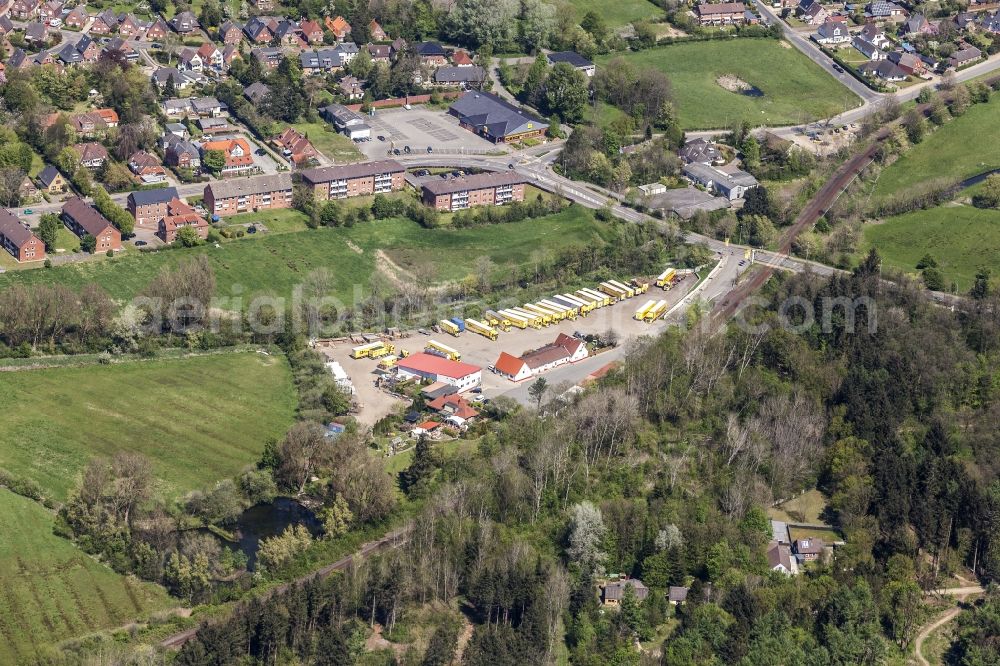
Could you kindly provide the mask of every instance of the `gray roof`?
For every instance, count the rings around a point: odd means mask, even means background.
[[[858,69],[864,73],[877,76],[885,80],[903,80],[907,78],[907,74],[894,63],[888,60],[883,60],[876,62],[870,62],[862,64]]]
[[[684,174],[702,183],[711,182],[729,189],[739,186],[748,187],[755,187],[760,183],[750,174],[743,171],[737,171],[733,173],[727,173],[713,167],[698,163],[691,163],[684,166],[682,170]]]
[[[257,81],[246,87],[243,94],[249,100],[255,103],[259,103],[270,91],[270,87],[266,84],[260,81]]]
[[[0,208],[0,236],[6,237],[10,242],[19,247],[25,245],[32,237],[32,232],[16,217],[4,208]]]
[[[329,121],[341,128],[364,123],[364,117],[357,113],[340,104],[332,103],[320,109],[320,114]]]
[[[48,187],[55,179],[59,174],[58,170],[53,165],[47,165],[38,175],[39,182],[45,187]]]
[[[526,183],[528,179],[514,171],[506,171],[504,172],[488,172],[454,178],[440,179],[434,179],[423,183],[423,189],[435,195],[441,195],[507,185]]]
[[[564,62],[576,68],[593,67],[594,63],[583,56],[573,51],[566,51],[550,53],[547,57],[549,62],[553,64]]]
[[[243,195],[253,195],[276,191],[291,190],[292,186],[291,174],[287,173],[252,177],[247,177],[215,182],[206,186],[205,191],[206,197],[210,190],[215,199],[231,198]]]
[[[434,74],[434,81],[440,83],[475,83],[482,82],[485,78],[485,72],[483,68],[478,66],[445,66],[437,69]]]
[[[145,190],[140,190],[131,192],[128,197],[129,202],[136,206],[166,203],[175,198],[179,198],[177,190],[173,187]]]
[[[670,586],[668,590],[668,601],[681,602],[686,600],[689,591],[689,587],[675,586]]]
[[[365,162],[345,165],[307,169],[300,172],[304,181],[313,184],[330,182],[336,180],[358,178],[387,173],[399,173],[406,170],[399,162],[392,160],[383,160],[381,161]]]
[[[486,131],[490,136],[503,137],[542,127],[547,127],[547,121],[531,114],[490,93],[468,91],[450,107],[450,111],[465,123],[472,126],[478,131]]]
[[[678,155],[687,162],[711,163],[722,156],[715,144],[703,138],[697,138],[687,142],[678,152]]]
[[[980,58],[982,55],[981,51],[977,48],[972,46],[968,46],[970,47],[954,52],[949,60],[956,62],[960,62]]]
[[[447,52],[438,42],[421,42],[414,45],[414,51],[419,56],[447,56]]]
[[[43,41],[47,34],[47,28],[43,23],[37,22],[33,22],[28,25],[25,30],[25,38],[30,41]]]
[[[191,100],[191,105],[194,110],[198,112],[214,110],[216,108],[220,108],[224,110],[228,109],[227,105],[221,102],[214,97],[202,97]]]

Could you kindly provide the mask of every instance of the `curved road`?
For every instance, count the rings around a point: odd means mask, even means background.
[[[963,610],[959,604],[943,614],[922,628],[914,640],[914,657],[920,666],[932,666],[923,655],[922,650],[923,644],[933,632],[953,620]],[[963,603],[969,595],[983,593],[984,589],[980,586],[969,586],[960,588],[948,588],[929,591],[927,595],[950,595],[958,597],[957,604]]]

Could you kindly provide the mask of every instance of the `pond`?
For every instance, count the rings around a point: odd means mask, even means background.
[[[260,540],[279,535],[287,528],[294,525],[301,524],[308,528],[315,537],[321,532],[321,522],[314,512],[292,498],[280,497],[269,503],[256,505],[245,510],[238,519],[234,531],[238,541],[229,543],[230,547],[237,547],[248,557],[248,569],[254,571]]]
[[[755,86],[748,84],[748,86],[741,89],[739,93],[745,96],[755,98],[765,97],[763,91]]]

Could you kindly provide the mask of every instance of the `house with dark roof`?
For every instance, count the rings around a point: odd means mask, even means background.
[[[363,82],[352,76],[345,76],[339,81],[337,85],[342,95],[349,100],[355,100],[362,99],[364,95],[364,91]]]
[[[259,17],[253,17],[243,26],[243,31],[250,42],[258,44],[268,44],[273,40],[274,36],[266,21],[263,20]]]
[[[798,559],[803,562],[816,561],[823,555],[825,544],[822,538],[806,538],[796,540],[792,545],[795,554]]]
[[[829,45],[835,45],[850,42],[852,39],[847,26],[841,18],[828,18],[817,30],[817,31],[812,37],[818,44]]]
[[[948,66],[955,68],[962,67],[977,61],[982,58],[982,52],[974,46],[967,45],[963,48],[954,52],[948,61]]]
[[[649,596],[649,590],[639,579],[628,578],[623,580],[608,582],[601,586],[601,602],[606,606],[615,606],[619,605],[624,597],[626,588],[630,588],[634,591],[636,600],[641,602]]]
[[[89,235],[95,238],[96,243],[94,253],[103,253],[109,251],[119,251],[121,247],[121,233],[101,213],[80,198],[75,196],[68,200],[62,208],[61,217],[66,227],[80,238]]]
[[[242,35],[243,31],[239,25],[231,20],[226,20],[219,28],[218,33],[218,37],[221,42],[226,45],[238,45],[242,40]]]
[[[92,22],[89,30],[89,34],[94,35],[107,35],[113,33],[117,28],[121,18],[109,9],[99,13]]]
[[[42,260],[46,258],[44,243],[36,236],[32,232],[28,226],[4,208],[0,207],[0,243],[18,262],[35,261]]]
[[[919,13],[913,15],[908,19],[904,23],[900,30],[902,34],[908,37],[913,37],[919,35],[932,35],[937,33],[937,29],[935,25],[929,22],[924,15]]]
[[[243,213],[269,209],[290,208],[292,204],[292,178],[289,172],[248,178],[239,178],[211,183],[205,187],[204,194],[205,207],[214,215],[221,217]]]
[[[710,191],[731,201],[742,198],[748,190],[758,186],[759,182],[749,173],[739,170],[726,172],[712,166],[696,163],[689,163],[682,168],[682,173],[694,183],[701,185]]]
[[[31,23],[25,28],[24,37],[27,42],[37,45],[44,44],[48,38],[48,28],[44,23],[38,22]]]
[[[926,66],[919,56],[909,53],[894,51],[888,54],[888,61],[894,64],[907,75],[920,76],[926,73]]]
[[[585,73],[589,77],[594,75],[596,71],[596,67],[593,62],[581,55],[573,51],[565,51],[561,52],[555,52],[548,54],[547,59],[551,66],[560,63],[564,63],[568,64],[574,68]]]
[[[260,81],[258,81],[251,84],[244,89],[243,95],[247,100],[256,105],[260,104],[269,93],[271,88],[266,84]]]
[[[78,30],[83,28],[83,27],[89,19],[89,17],[84,6],[82,5],[76,5],[66,16],[63,20],[65,27]]]
[[[196,170],[200,170],[201,165],[200,152],[196,146],[184,137],[180,137],[174,134],[171,134],[164,138],[164,155],[166,164],[180,168],[188,168]]]
[[[169,22],[170,27],[179,34],[189,34],[199,29],[200,25],[195,15],[190,11],[183,11],[175,15]]]
[[[864,14],[867,19],[878,21],[884,21],[899,22],[904,21],[907,15],[905,10],[898,4],[884,0],[877,0],[866,5]]]
[[[449,109],[450,114],[458,118],[461,126],[495,143],[509,143],[527,139],[544,137],[548,125],[546,121],[488,92],[468,91],[453,103]]]
[[[354,59],[359,51],[357,45],[352,42],[343,42],[332,48],[308,51],[304,51],[299,54],[300,63],[305,74],[316,74],[343,68]]]
[[[766,554],[768,560],[768,564],[772,571],[776,571],[787,575],[798,574],[798,569],[797,562],[793,557],[789,545],[781,543],[777,541],[770,541]]]
[[[438,68],[434,73],[433,78],[435,84],[446,86],[456,86],[463,85],[468,87],[479,86],[485,79],[485,71],[482,67],[476,66],[446,66]]]
[[[257,59],[262,65],[270,69],[276,68],[280,63],[284,56],[284,50],[278,47],[259,47],[251,50],[251,55]]]
[[[383,44],[368,44],[364,46],[368,52],[373,62],[389,64],[393,51],[391,45]]]
[[[66,191],[67,187],[66,181],[57,168],[51,165],[47,165],[38,175],[39,186],[48,194],[58,194]]]
[[[907,80],[907,73],[894,63],[885,58],[885,60],[873,61],[865,63],[858,67],[858,71],[868,77],[881,79],[886,82],[899,82]]]
[[[699,163],[707,165],[720,164],[724,163],[725,159],[716,144],[704,138],[698,138],[687,141],[684,145],[678,152],[678,156],[687,163]]]
[[[153,229],[157,228],[159,220],[166,216],[169,211],[168,205],[170,201],[179,197],[175,187],[155,189],[134,191],[129,194],[127,200],[127,210],[133,217],[138,227]]]
[[[689,587],[677,586],[669,586],[668,591],[668,602],[672,605],[678,605],[682,604],[686,601],[689,591]]]
[[[91,169],[96,169],[101,167],[109,158],[108,152],[104,146],[99,143],[93,142],[76,144],[72,147],[80,156],[80,164]]]
[[[419,42],[414,45],[414,51],[422,64],[434,66],[443,66],[447,64],[448,57],[448,53],[438,42]]]

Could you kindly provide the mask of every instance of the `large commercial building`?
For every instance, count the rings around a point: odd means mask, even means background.
[[[301,172],[303,183],[310,188],[316,198],[321,200],[346,198],[401,190],[404,185],[405,168],[399,163],[393,160],[384,160],[339,166],[306,169]]]
[[[121,250],[121,233],[101,213],[78,197],[73,197],[66,202],[62,209],[62,218],[65,224],[73,233],[82,238],[88,234],[96,239],[94,253],[103,253],[109,250],[116,251]]]
[[[268,209],[290,208],[292,204],[292,179],[290,173],[279,174],[215,182],[206,186],[204,192],[204,205],[211,214],[222,217]]]
[[[526,178],[513,171],[506,172],[492,172],[452,178],[431,180],[424,183],[422,187],[424,204],[442,211],[455,211],[477,206],[492,205],[501,205],[514,201],[524,201]]]
[[[482,369],[478,366],[451,360],[427,353],[420,352],[401,359],[397,363],[399,376],[405,379],[411,378],[436,382],[440,382],[454,386],[461,392],[469,390],[479,385],[482,377]]]
[[[14,256],[18,262],[31,261],[45,260],[45,252],[44,243],[32,233],[30,229],[16,217],[3,208],[0,208],[0,245]]]
[[[548,126],[547,122],[488,92],[468,91],[449,108],[449,113],[458,118],[461,126],[495,143],[507,143],[543,137]]]

